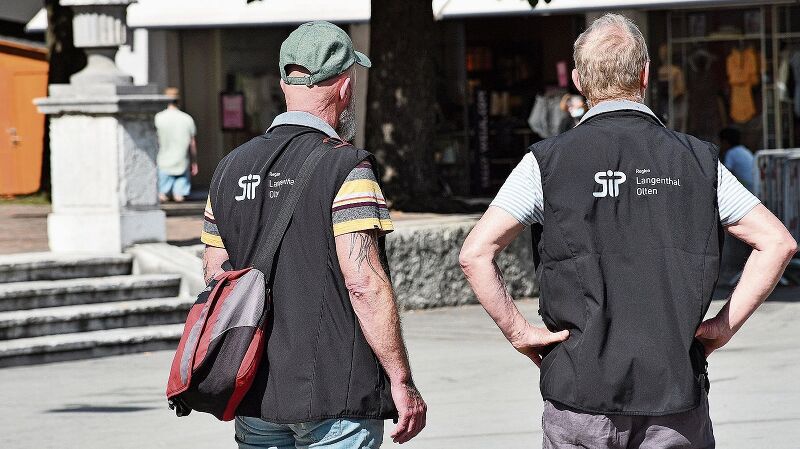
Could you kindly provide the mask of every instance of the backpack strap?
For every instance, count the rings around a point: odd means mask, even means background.
[[[275,261],[279,247],[287,230],[297,204],[320,160],[331,150],[331,146],[321,141],[305,160],[298,173],[295,183],[288,195],[269,231],[260,235],[253,262],[253,266],[262,270],[267,279],[267,285],[269,289],[272,282],[272,275]]]

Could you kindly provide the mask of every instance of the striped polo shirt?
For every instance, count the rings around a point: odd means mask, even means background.
[[[361,231],[376,230],[381,234],[386,234],[394,230],[385,198],[376,178],[371,163],[365,160],[358,164],[349,174],[338,191],[332,204],[332,216],[334,236]],[[291,111],[279,115],[268,129],[283,125],[291,124],[311,127],[319,130],[331,137],[339,139],[338,135],[331,126],[319,118],[307,112]],[[201,235],[201,241],[210,246],[225,248],[214,217],[212,204],[209,197],[205,208],[203,229]],[[345,147],[341,151],[348,151]]]
[[[539,165],[532,153],[527,153],[502,186],[491,206],[498,207],[506,211],[522,224],[526,226],[543,222],[544,198]],[[761,202],[746,188],[738,180],[722,163],[718,163],[717,175],[718,179],[717,198],[720,220],[723,226],[735,224]],[[601,102],[590,110],[583,118],[580,123],[597,114],[619,110],[635,110],[649,114],[657,118],[653,112],[644,104],[623,100]]]

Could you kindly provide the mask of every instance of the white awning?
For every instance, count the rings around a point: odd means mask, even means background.
[[[40,0],[2,0],[0,3],[0,19],[20,23],[26,23],[40,10],[43,2]]]
[[[264,0],[248,3],[244,0],[140,0],[128,7],[127,21],[130,28],[207,28],[270,25],[292,25],[314,20],[326,20],[336,23],[358,23],[368,21],[370,16],[370,0]],[[27,32],[41,32],[46,30],[47,20],[44,8],[26,26]]]
[[[326,20],[338,23],[356,23],[368,21],[370,16],[370,0],[261,0],[249,4],[244,0],[140,0],[128,8],[128,23],[131,28],[204,28],[275,25],[292,25],[314,20]],[[642,9],[685,8],[714,5],[771,4],[782,2],[774,0],[553,0],[548,4],[541,0],[536,8],[531,8],[527,0],[432,0],[434,15],[438,20],[470,17],[502,15],[576,13],[608,9]],[[46,27],[46,16],[42,9],[26,27],[29,32],[44,31]]]
[[[434,14],[440,19],[448,19],[470,17],[498,15],[518,15],[529,14],[540,15],[578,13],[602,10],[625,9],[639,9],[646,10],[676,8],[689,8],[705,6],[735,6],[745,4],[770,4],[781,3],[781,0],[615,0],[552,0],[548,4],[543,0],[539,0],[537,7],[532,9],[527,0],[433,0]],[[783,0],[787,2],[792,0]]]
[[[245,0],[140,0],[135,4],[131,5],[128,10],[128,22],[131,28],[174,28],[243,26],[260,25],[278,25],[297,24],[315,20],[326,20],[338,23],[354,23],[368,21],[370,16],[370,0],[262,0],[247,4]]]

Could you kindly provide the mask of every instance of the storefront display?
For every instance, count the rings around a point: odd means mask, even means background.
[[[585,21],[582,16],[555,16],[551,17],[505,17],[501,19],[478,19],[465,21],[465,63],[467,81],[469,149],[472,161],[470,173],[472,195],[492,197],[524,155],[530,145],[541,139],[554,136],[563,129],[565,121],[570,121],[569,113],[561,106],[564,95],[571,92],[568,87],[571,83],[568,78],[571,65],[572,45],[579,29]]]
[[[719,131],[726,126],[736,126],[742,133],[743,142],[752,150],[795,147],[800,125],[800,84],[794,80],[800,80],[800,4],[779,4],[766,6],[733,8],[710,8],[701,12],[695,10],[662,12],[653,10],[649,15],[651,46],[659,46],[659,57],[653,70],[649,101],[670,127],[716,143]]]

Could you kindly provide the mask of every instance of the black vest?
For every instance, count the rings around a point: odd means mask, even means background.
[[[332,226],[331,208],[335,196],[350,171],[363,160],[368,159],[376,166],[371,154],[330,138],[317,130],[301,126],[283,125],[242,145],[221,161],[213,177],[210,192],[215,218],[234,270],[251,266],[260,233],[268,230],[282,201],[288,194],[303,162],[318,144],[333,147],[320,162],[298,204],[281,246],[274,272],[273,300],[266,355],[262,360],[257,379],[237,412],[241,415],[259,417],[275,423],[295,423],[332,418],[392,418],[396,416],[387,376],[365,338],[350,301],[338,260]],[[266,163],[270,156],[282,148],[283,152],[271,170],[267,170]]]
[[[700,402],[706,364],[701,345],[693,337],[709,305],[718,275],[722,234],[717,205],[717,149],[711,144],[665,128],[648,114],[632,111],[614,111],[593,116],[569,132],[533,145],[532,151],[540,166],[545,204],[543,226],[534,226],[534,241],[538,241],[538,275],[540,290],[540,314],[550,331],[570,329],[570,339],[552,348],[542,361],[540,386],[543,397],[585,411],[609,414],[662,415],[694,409]]]

